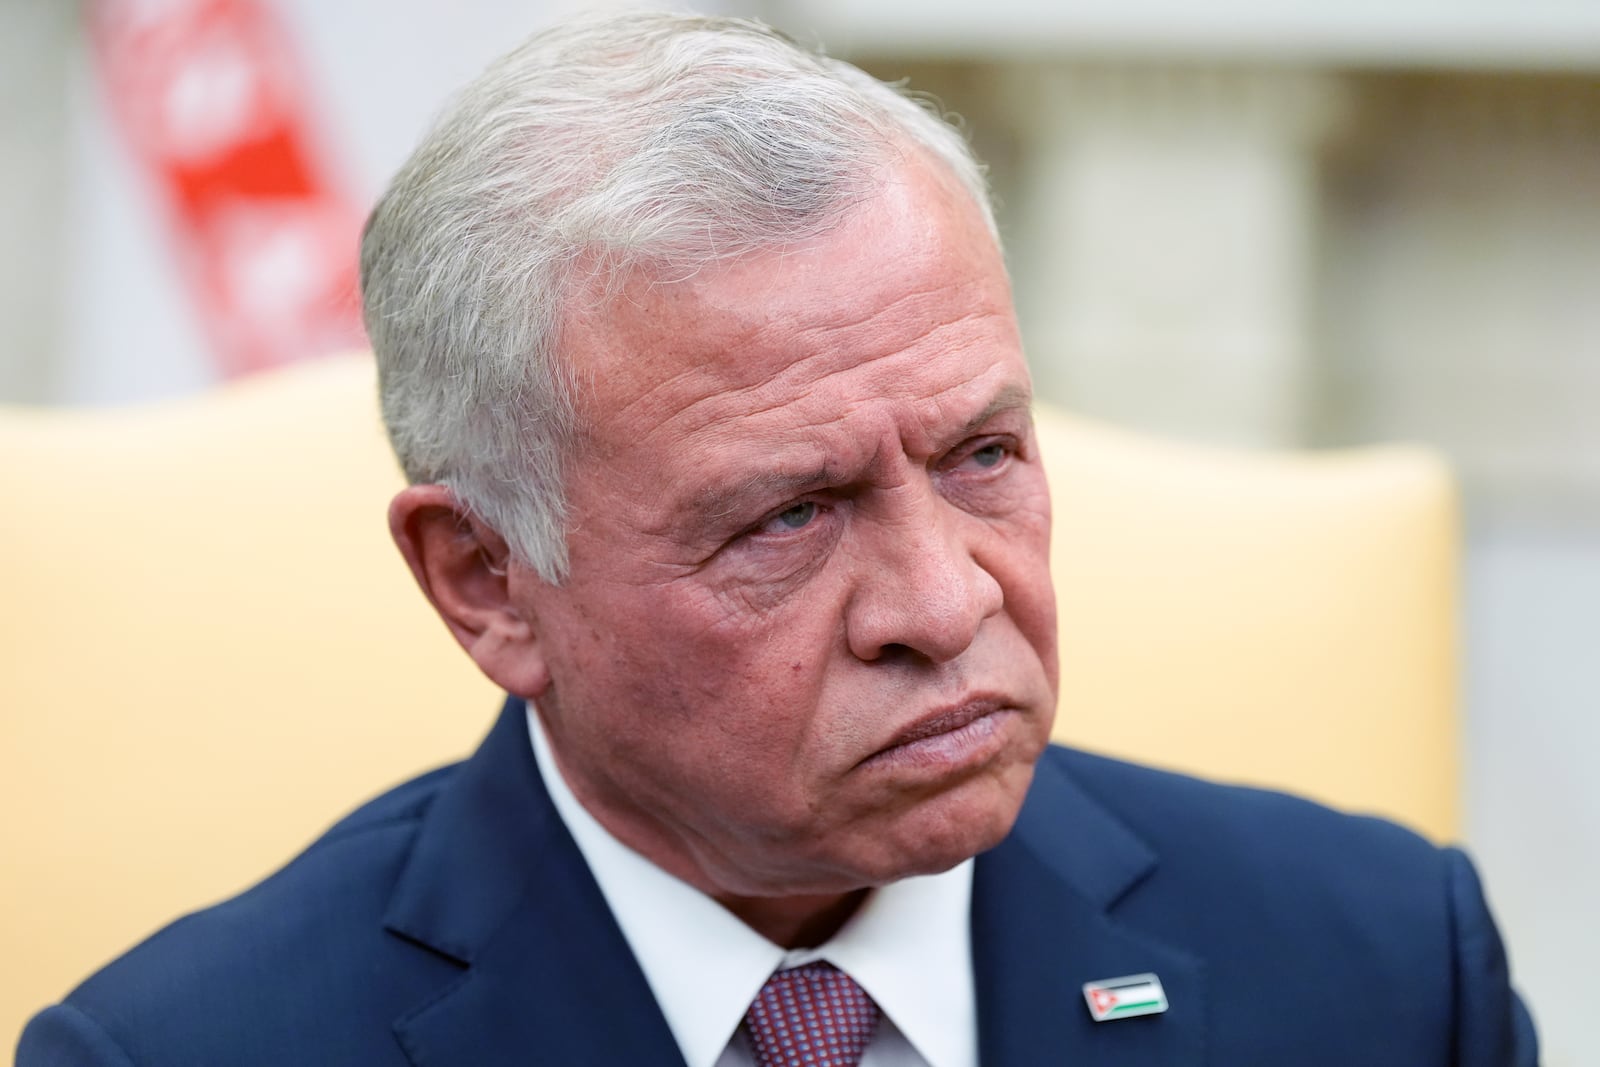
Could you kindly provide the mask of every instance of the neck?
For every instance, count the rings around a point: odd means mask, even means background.
[[[814,947],[830,939],[861,906],[871,889],[858,889],[839,894],[792,895],[779,897],[734,895],[715,891],[687,848],[662,847],[662,835],[652,832],[649,821],[632,804],[606,805],[587,788],[587,780],[574,776],[554,745],[549,742],[548,724],[541,721],[545,749],[552,758],[561,782],[577,803],[612,837],[674,876],[708,894],[741,921],[773,943],[788,949]]]
[[[829,940],[860,907],[871,890],[863,889],[840,895],[781,897],[751,897],[717,896],[717,901],[748,926],[772,942],[787,949],[815,947]]]

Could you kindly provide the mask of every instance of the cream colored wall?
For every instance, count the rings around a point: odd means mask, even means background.
[[[1319,321],[1322,385],[1318,437],[1341,442],[1405,432],[1447,445],[1460,464],[1487,523],[1600,527],[1600,204],[1600,78],[1414,74],[1370,77],[1358,83],[1358,116],[1326,165]]]

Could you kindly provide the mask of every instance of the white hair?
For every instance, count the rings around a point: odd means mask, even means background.
[[[413,483],[442,483],[547,582],[559,582],[566,573],[564,478],[576,435],[575,371],[559,357],[563,299],[584,286],[609,286],[634,267],[645,266],[663,276],[688,276],[709,263],[818,236],[873,192],[878,174],[917,149],[945,165],[969,192],[995,232],[985,177],[960,132],[929,104],[846,63],[807,51],[765,25],[740,19],[655,13],[587,16],[536,34],[465,88],[393,180],[367,222],[360,253],[366,327],[378,358],[383,414],[400,463]]]

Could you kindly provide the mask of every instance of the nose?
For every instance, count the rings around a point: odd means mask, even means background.
[[[860,660],[873,661],[911,652],[939,664],[954,659],[971,646],[984,620],[1002,610],[1003,594],[999,582],[981,563],[976,552],[983,521],[960,510],[928,486],[911,502],[902,501],[890,514],[875,516],[858,527],[858,570],[847,608],[846,629],[850,650]]]

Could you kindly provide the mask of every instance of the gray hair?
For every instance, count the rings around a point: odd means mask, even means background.
[[[576,371],[559,358],[561,310],[567,297],[644,265],[666,277],[688,277],[709,263],[816,237],[872,193],[874,175],[917,149],[941,162],[970,193],[995,231],[984,175],[961,134],[928,103],[838,60],[806,51],[763,24],[732,18],[635,13],[583,17],[537,34],[493,65],[459,95],[395,178],[368,219],[361,247],[361,282],[367,330],[379,362],[382,407],[391,441],[410,482],[445,484],[465,507],[504,537],[513,555],[550,583],[566,574],[564,473],[576,438]]]

